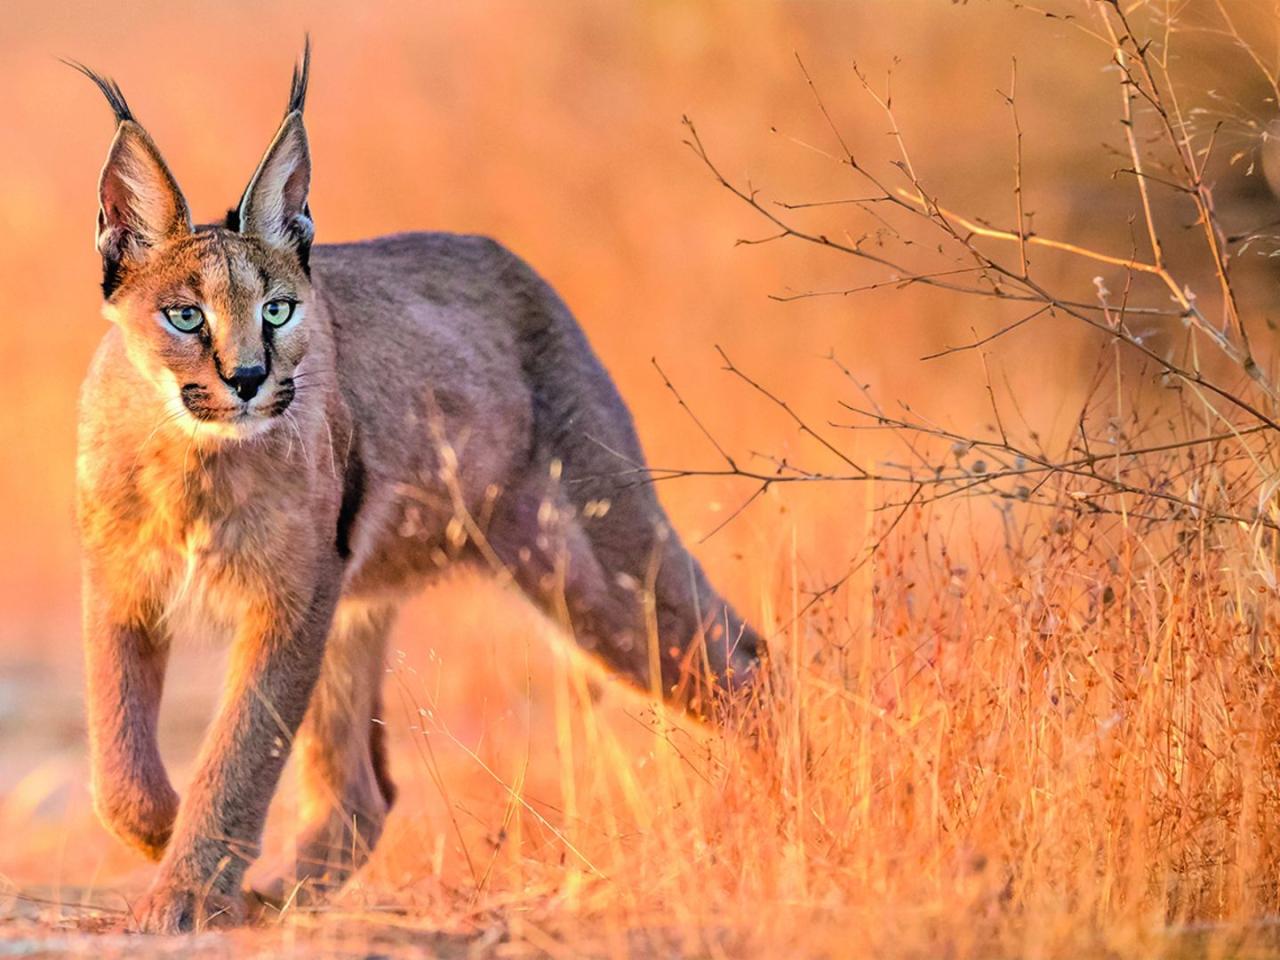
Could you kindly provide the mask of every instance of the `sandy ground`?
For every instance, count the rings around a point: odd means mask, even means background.
[[[384,867],[378,877],[322,911],[292,910],[287,922],[269,914],[247,929],[173,938],[142,937],[124,932],[130,902],[145,890],[155,867],[108,835],[93,815],[89,790],[81,672],[78,657],[62,652],[46,655],[35,642],[27,642],[28,655],[0,657],[0,958],[72,956],[99,957],[418,957],[563,956],[565,945],[538,929],[528,913],[515,906],[475,911],[463,919],[446,908],[398,909],[390,905],[404,886]],[[225,648],[175,647],[168,675],[160,725],[161,750],[181,791],[207,722],[216,707]],[[378,852],[393,862],[408,850],[431,846],[420,831],[431,829],[432,814],[414,778],[418,775],[400,722],[393,740],[393,764],[403,788],[416,795],[398,807]],[[479,741],[482,710],[464,689],[455,694],[468,707],[452,712],[469,742]],[[641,955],[670,952],[661,929],[620,934]],[[510,629],[520,631],[522,607],[499,596],[491,598]],[[405,663],[424,668],[432,659],[413,645],[417,632],[410,627],[398,638],[410,648]],[[572,955],[609,955],[618,951],[618,934],[597,949],[575,941]],[[287,842],[290,831],[268,823],[267,844]],[[455,771],[451,783],[465,797],[471,781]],[[429,902],[433,883],[408,867]],[[500,809],[477,815],[486,822],[500,823]],[[287,797],[291,775],[287,770],[280,789]],[[273,816],[288,817],[288,801]],[[487,785],[502,798],[502,787]]]
[[[53,664],[31,659],[0,664],[0,814],[11,840],[0,847],[0,957],[175,957],[200,958],[260,956],[370,957],[529,955],[513,948],[505,929],[497,925],[460,934],[435,930],[424,920],[336,910],[318,914],[298,913],[285,925],[268,918],[250,929],[171,938],[130,935],[122,930],[129,900],[144,888],[152,867],[111,841],[94,822],[88,804],[86,752],[79,670],[75,663]],[[210,670],[222,656],[216,651],[201,651],[176,659],[167,694],[163,740],[166,753],[191,753],[215,702]],[[18,883],[10,878],[81,876],[75,867],[87,854],[97,863],[100,880],[91,886],[71,887],[55,883]],[[44,863],[21,850],[32,838],[52,853]]]
[[[456,957],[531,956],[541,952],[511,942],[500,925],[473,935],[460,935],[370,918],[327,915],[322,919],[299,917],[285,925],[271,924],[225,932],[209,932],[180,937],[135,936],[121,931],[116,913],[106,904],[101,911],[91,906],[60,907],[12,898],[0,907],[0,957],[38,958],[72,956],[111,958],[137,957],[156,958],[175,957],[194,958],[308,956],[342,958]]]

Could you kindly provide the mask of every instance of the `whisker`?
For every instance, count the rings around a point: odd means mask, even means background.
[[[300,428],[296,420],[289,411],[284,411],[283,415],[290,425],[297,436],[303,455],[304,459],[308,466],[312,466],[313,463],[306,445]]]
[[[336,480],[336,454],[334,448],[332,432],[328,417],[323,417],[322,421],[325,427],[328,439],[330,458],[331,474],[332,478]]]
[[[130,469],[129,480],[133,480],[140,465],[141,458],[147,446],[161,428],[184,417],[188,412],[184,407],[176,410],[168,410],[167,412],[163,412],[150,432],[140,445]]]

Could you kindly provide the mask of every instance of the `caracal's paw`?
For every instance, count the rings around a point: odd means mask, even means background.
[[[161,859],[171,836],[179,805],[179,796],[166,782],[147,789],[137,782],[114,786],[95,793],[94,802],[95,810],[101,823],[117,837],[127,844],[139,850],[150,859],[157,861]]]
[[[303,831],[298,840],[296,862],[265,871],[261,879],[251,882],[254,895],[262,902],[276,909],[315,905],[332,897],[367,860],[381,834],[386,815],[384,805],[376,814],[361,816],[342,810],[336,811]],[[378,807],[374,804],[365,804],[365,809]]]
[[[242,893],[228,894],[200,889],[183,884],[165,882],[155,884],[133,908],[133,916],[128,928],[133,932],[170,935],[197,932],[209,929],[232,927],[244,924],[246,917],[246,903]]]
[[[292,864],[269,870],[251,885],[251,895],[258,903],[261,915],[267,917],[280,914],[301,907],[313,907],[328,901],[341,887],[350,874],[350,870],[311,867]]]

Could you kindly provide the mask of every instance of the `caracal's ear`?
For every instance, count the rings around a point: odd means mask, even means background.
[[[301,61],[294,69],[290,98],[283,122],[245,191],[238,208],[229,219],[241,233],[258,236],[270,244],[295,249],[304,270],[308,267],[310,246],[314,235],[314,227],[308,203],[311,168],[308,144],[302,114],[305,103],[309,71],[310,43],[308,36]]]
[[[166,239],[189,233],[192,227],[188,206],[175,180],[151,138],[134,117],[117,84],[78,63],[66,61],[96,84],[114,111],[117,123],[117,130],[100,177],[97,246],[104,263],[104,295],[109,296],[116,285],[121,266],[127,261],[145,259],[150,249]]]

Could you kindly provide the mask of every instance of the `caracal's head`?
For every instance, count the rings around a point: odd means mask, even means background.
[[[310,156],[302,116],[308,75],[309,45],[295,73],[286,117],[237,205],[219,226],[193,226],[188,205],[151,138],[134,117],[117,84],[73,63],[97,84],[115,111],[118,127],[100,178],[97,247],[103,259],[104,315],[121,330],[129,358],[174,421],[201,438],[235,440],[254,436],[280,420],[305,384],[308,345],[309,253],[314,230],[308,203]]]

